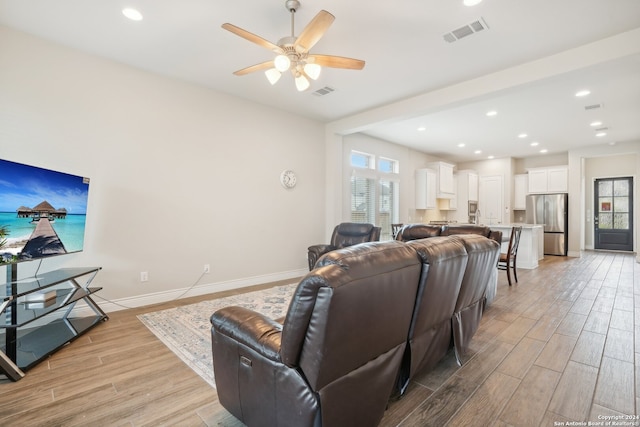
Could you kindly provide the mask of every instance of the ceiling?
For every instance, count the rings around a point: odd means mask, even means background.
[[[322,8],[332,13],[337,18],[310,53],[346,56],[367,61],[362,71],[324,68],[320,77],[307,92],[298,92],[289,74],[272,87],[261,71],[237,78],[231,72],[273,58],[273,53],[220,28],[226,21],[275,43],[290,32],[290,17],[283,0],[205,1],[121,0],[94,2],[83,0],[0,0],[0,24],[93,54],[159,74],[180,79],[320,121],[332,122],[373,111],[384,111],[386,107],[487,76],[499,76],[502,71],[525,65],[534,70],[538,61],[630,31],[640,30],[640,0],[485,0],[475,7],[465,7],[460,0],[347,1],[331,0],[304,0],[295,17],[296,36]],[[640,50],[636,49],[632,54],[592,61],[591,65],[539,78],[498,91],[487,86],[484,94],[462,102],[432,106],[362,126],[358,131],[458,162],[493,156],[529,157],[546,148],[549,154],[563,152],[580,146],[640,141]],[[488,28],[450,43],[442,36],[477,20]],[[136,7],[145,18],[138,22],[127,20],[120,11],[125,7]],[[579,89],[589,89],[592,94],[581,99],[573,96]],[[319,97],[314,92],[327,86],[335,90]],[[596,128],[608,128],[605,136],[596,137]],[[492,118],[485,115],[490,109],[499,113]],[[602,120],[602,125],[590,127],[594,120]],[[600,108],[584,109],[597,104]]]

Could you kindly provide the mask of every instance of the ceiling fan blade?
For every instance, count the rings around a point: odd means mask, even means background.
[[[363,69],[365,65],[365,61],[346,57],[335,56],[329,55],[324,55],[314,54],[308,56],[309,62],[311,62],[323,66],[333,68],[339,68],[348,69],[359,70]]]
[[[333,22],[335,18],[332,14],[324,10],[321,10],[304,29],[295,42],[294,46],[297,52],[301,53],[308,52],[320,39]]]
[[[240,76],[248,74],[254,72],[264,70],[271,68],[274,68],[274,64],[272,60],[250,66],[240,70],[234,72],[233,74],[237,76]]]
[[[222,28],[227,30],[247,40],[265,48],[278,53],[283,53],[283,49],[265,39],[250,32],[229,23],[223,23]]]

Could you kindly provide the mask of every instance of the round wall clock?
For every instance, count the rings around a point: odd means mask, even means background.
[[[295,187],[297,180],[296,174],[291,170],[283,170],[280,176],[280,181],[283,187],[290,189],[294,187]]]

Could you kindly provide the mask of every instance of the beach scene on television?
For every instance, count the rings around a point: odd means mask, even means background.
[[[44,257],[82,251],[84,242],[89,182],[88,178],[13,162],[0,159],[0,265],[32,260]]]

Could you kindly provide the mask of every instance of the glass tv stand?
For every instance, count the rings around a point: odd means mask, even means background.
[[[88,287],[102,267],[72,268],[63,268],[23,279],[17,280],[16,264],[7,266],[7,282],[0,286],[0,371],[13,381],[21,379],[26,371],[48,356],[101,322],[107,320],[107,316],[92,299],[91,295],[103,288]]]

